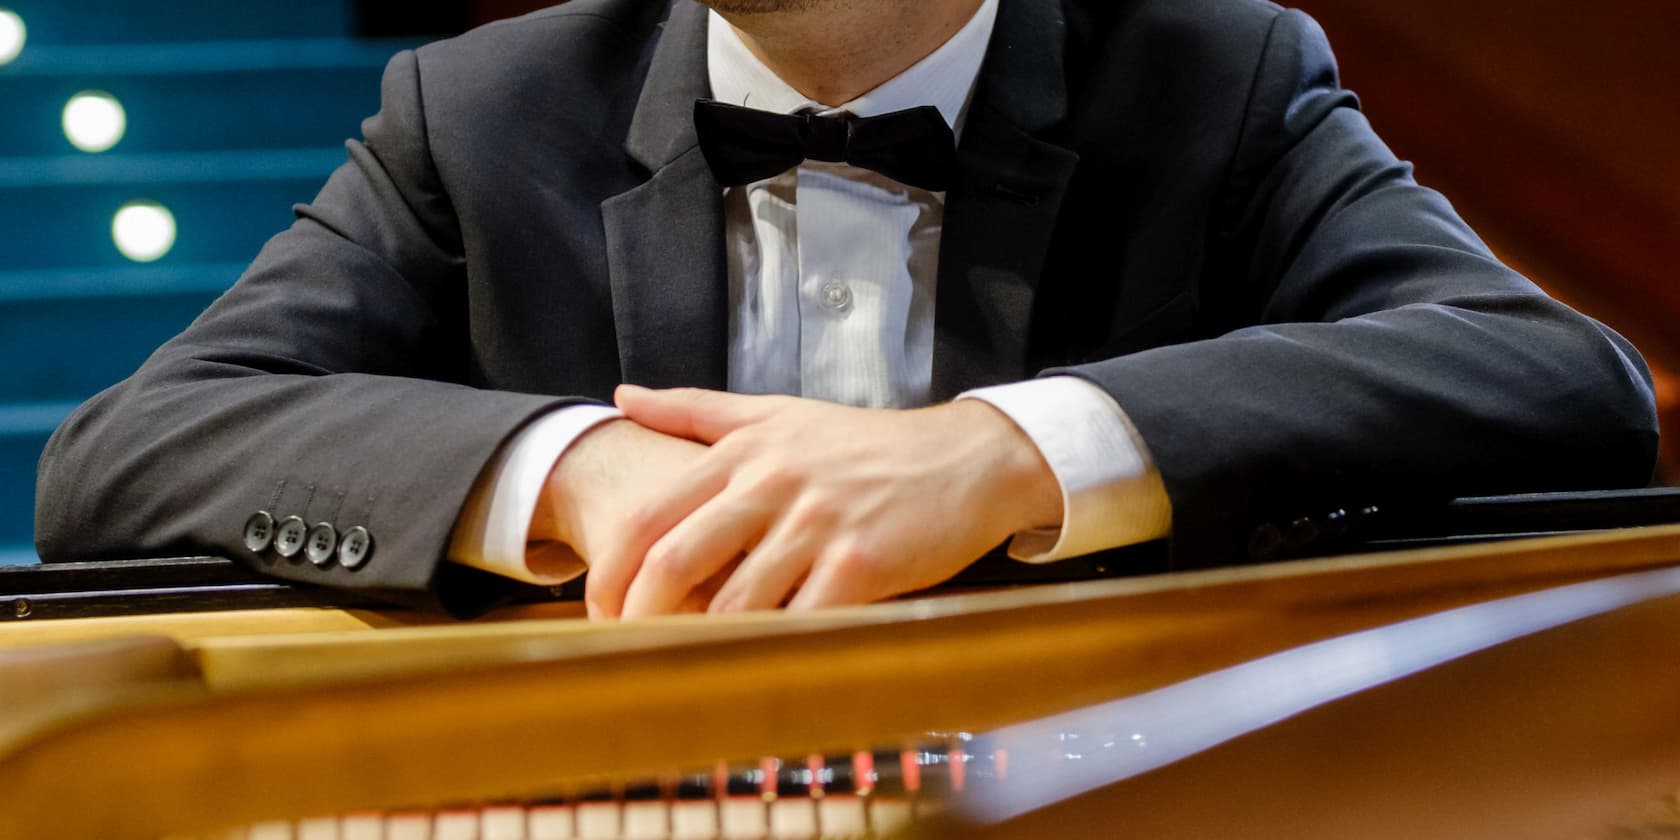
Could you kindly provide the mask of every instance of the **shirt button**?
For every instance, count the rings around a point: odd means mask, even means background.
[[[822,303],[824,307],[834,311],[843,312],[849,310],[852,302],[852,293],[848,285],[835,281],[830,281],[821,288]]]

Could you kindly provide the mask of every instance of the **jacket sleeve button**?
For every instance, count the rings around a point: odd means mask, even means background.
[[[1285,550],[1292,552],[1301,549],[1314,542],[1319,537],[1319,528],[1312,518],[1303,517],[1293,520],[1284,535]]]
[[[285,558],[293,558],[304,548],[309,528],[302,518],[294,515],[286,517],[280,521],[275,533],[274,546],[276,553]]]
[[[1248,547],[1249,558],[1257,562],[1264,562],[1274,558],[1283,544],[1283,536],[1278,526],[1273,523],[1267,522],[1256,528],[1251,537]]]
[[[373,550],[373,540],[371,534],[365,527],[357,526],[346,531],[342,536],[338,545],[337,554],[340,563],[344,568],[353,570],[359,568],[367,561]]]
[[[1344,510],[1339,509],[1326,514],[1322,519],[1322,524],[1320,530],[1323,536],[1332,538],[1341,536],[1346,533],[1349,523],[1349,514]]]
[[[275,521],[272,515],[266,511],[258,511],[250,516],[246,521],[243,527],[243,541],[246,548],[254,553],[260,553],[266,550],[273,542],[275,526]]]
[[[338,535],[332,524],[322,522],[317,524],[308,532],[305,553],[310,562],[317,566],[325,566],[333,559],[338,543]]]

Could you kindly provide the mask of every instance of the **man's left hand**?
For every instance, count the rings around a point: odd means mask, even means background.
[[[710,603],[711,612],[862,603],[943,582],[1015,532],[1061,523],[1061,488],[1034,444],[1007,416],[981,400],[966,400],[913,411],[864,409],[793,397],[740,395],[694,389],[652,390],[622,385],[615,400],[629,418],[653,430],[712,446],[686,474],[632,518],[636,531],[620,544],[650,545],[624,600],[624,618],[670,612],[710,579],[739,563]]]

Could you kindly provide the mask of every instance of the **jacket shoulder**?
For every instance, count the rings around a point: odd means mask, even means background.
[[[417,62],[429,110],[437,102],[470,103],[536,97],[545,102],[564,101],[572,88],[599,97],[601,86],[637,74],[670,8],[669,0],[575,0],[560,5],[482,26],[456,37],[426,45],[418,50]]]
[[[644,39],[657,30],[670,10],[670,0],[573,0],[523,15],[486,24],[454,37],[438,41],[421,48],[422,54],[433,60],[444,62],[518,58],[536,51],[553,59],[565,57],[550,53],[554,50],[580,49],[603,40],[610,43]]]
[[[462,35],[423,46],[415,53],[413,86],[428,141],[442,168],[450,168],[450,161],[483,161],[486,148],[499,147],[502,153],[566,149],[571,159],[589,159],[590,150],[606,151],[619,148],[671,3],[667,0],[573,0],[562,5],[480,27]]]
[[[1188,57],[1215,66],[1246,62],[1250,68],[1276,20],[1286,9],[1267,0],[1130,0],[1126,2],[1104,2],[1100,0],[1067,0],[1072,36],[1077,40],[1092,42],[1097,49],[1124,44],[1135,52],[1176,56],[1179,61],[1185,60],[1184,49],[1192,50]]]

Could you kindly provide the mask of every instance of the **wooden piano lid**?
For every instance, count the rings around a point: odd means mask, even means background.
[[[1013,772],[1021,782],[963,801],[957,817],[917,832],[928,838],[1179,837],[1434,839],[1471,838],[1660,838],[1680,830],[1680,812],[1652,813],[1651,803],[1680,794],[1680,568],[1587,582],[1474,605],[1304,646],[1111,703],[1006,728],[989,736],[997,745],[1051,743],[1047,733],[1083,733],[1077,761],[1047,750],[1011,750]]]
[[[43,825],[72,836],[152,836],[270,819],[520,794],[536,784],[645,777],[731,758],[851,750],[937,731],[983,731],[1145,692],[1290,648],[1480,601],[1611,575],[1668,566],[1680,559],[1680,526],[1091,584],[1052,586],[792,616],[764,615],[729,623],[679,618],[608,626],[555,622],[200,640],[187,644],[203,679],[110,693],[0,735],[0,836],[22,836]]]

